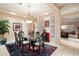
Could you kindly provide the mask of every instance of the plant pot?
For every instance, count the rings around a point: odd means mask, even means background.
[[[5,39],[1,40],[0,39],[0,43],[1,45],[6,44],[7,40]]]

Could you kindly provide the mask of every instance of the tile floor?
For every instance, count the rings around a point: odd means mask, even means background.
[[[77,49],[70,47],[64,46],[60,44],[55,42],[51,42],[51,45],[55,46],[59,47],[58,48],[55,52],[50,55],[52,56],[79,56],[79,49]],[[67,43],[70,44],[72,45],[72,43]],[[74,44],[74,46],[75,46],[75,45]]]

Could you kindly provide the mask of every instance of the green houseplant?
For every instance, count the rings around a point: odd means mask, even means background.
[[[0,43],[2,43],[3,45],[4,41],[6,41],[5,37],[4,39],[4,34],[7,33],[9,33],[9,29],[10,25],[9,27],[9,21],[6,19],[0,19]]]

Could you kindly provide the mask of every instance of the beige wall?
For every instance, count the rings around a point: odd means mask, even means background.
[[[13,41],[15,39],[14,34],[15,30],[14,32],[13,29],[13,23],[21,23],[23,27],[24,28],[22,28],[24,32],[26,37],[27,37],[27,35],[30,28],[31,30],[32,26],[31,26],[27,23],[22,20],[14,20],[10,19],[10,31],[9,29],[10,33],[5,35],[5,36],[8,40],[9,41]],[[18,33],[20,31],[16,31]]]
[[[10,26],[11,26],[11,28],[10,28],[10,33],[6,36],[8,39],[9,42],[10,40],[14,40],[14,34],[12,29],[12,24],[13,24],[13,22],[18,22],[18,23],[22,23],[23,24],[23,30],[25,33],[27,35],[28,30],[33,29],[33,26],[29,25],[22,20],[26,20],[26,18],[20,17],[20,16],[8,15],[8,14],[6,14],[4,15],[4,14],[0,14],[0,18],[9,18],[10,19]],[[54,5],[51,4],[48,4],[49,7],[51,7],[52,9],[55,9],[55,12],[48,15],[46,15],[46,16],[54,16],[54,20],[56,21],[54,22],[54,36],[53,39],[51,39],[51,41],[56,40],[59,41],[60,38],[60,23],[61,21],[60,21],[60,12],[59,12],[59,9],[56,8]],[[43,16],[37,17],[38,20],[36,21],[41,24],[40,25],[42,25],[40,21],[42,21],[42,19],[40,19],[40,17],[43,17]],[[39,24],[37,24],[37,28]],[[38,29],[42,29],[40,27]],[[30,27],[30,29],[28,29]],[[44,16],[45,17],[45,16]],[[36,29],[36,28],[35,29]]]
[[[50,42],[54,40],[59,41],[61,33],[60,32],[60,21],[61,23],[60,19],[60,15],[59,10],[57,12],[44,16],[42,16],[38,17],[37,25],[39,25],[37,30],[39,31],[43,31],[42,30],[44,27],[44,17],[46,17],[50,16],[48,17],[53,16],[54,18],[54,35],[53,33],[54,37],[51,37]]]
[[[31,30],[29,31],[33,30],[32,27],[33,29],[33,24],[29,24],[24,21],[24,20],[28,20],[25,18],[21,17],[12,15],[4,14],[0,14],[0,18],[3,19],[9,19],[10,25],[9,23],[10,27],[10,30],[8,31],[10,31],[8,35],[6,32],[5,37],[6,39],[7,37],[7,41],[14,41],[15,40],[13,28],[13,23],[21,23],[23,27],[24,28],[22,28],[24,32],[26,37],[27,37],[28,31]],[[18,32],[18,31],[17,30],[17,32]]]

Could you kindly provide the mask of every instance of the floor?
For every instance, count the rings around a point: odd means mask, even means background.
[[[53,46],[57,46],[58,48],[55,52],[50,55],[52,56],[79,56],[79,49],[77,49],[70,47],[64,46],[61,44],[54,42],[49,43],[53,45]],[[70,43],[71,45],[73,44],[71,43]],[[64,39],[63,38],[63,40],[64,40]],[[68,39],[67,38],[67,40],[68,40]],[[79,42],[78,41],[78,43],[79,43]]]
[[[52,56],[79,56],[79,50],[74,49],[69,47],[63,46],[62,44],[55,42],[57,41],[53,41],[50,43],[46,43],[54,46],[55,46],[59,47],[55,50],[55,52],[50,55]],[[1,46],[0,47],[0,56],[9,56],[9,54],[5,46],[3,45]],[[71,43],[70,42],[70,44],[71,44]]]

